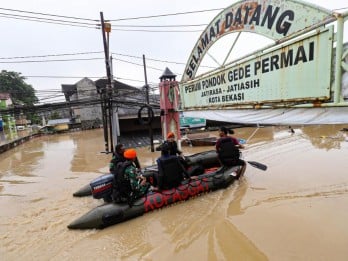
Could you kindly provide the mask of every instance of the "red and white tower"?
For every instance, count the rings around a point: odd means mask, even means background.
[[[161,118],[162,134],[164,139],[166,139],[168,133],[172,131],[175,135],[177,140],[181,139],[180,134],[179,109],[179,86],[176,80],[176,75],[174,74],[166,67],[165,71],[160,78],[160,83],[159,87],[160,91],[160,100]]]

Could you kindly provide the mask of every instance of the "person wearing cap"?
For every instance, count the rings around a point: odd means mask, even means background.
[[[115,182],[113,198],[115,202],[119,200],[124,201],[128,200],[128,203],[146,194],[149,188],[149,184],[147,182],[146,178],[141,175],[140,174],[136,166],[135,162],[137,158],[137,154],[135,149],[126,149],[123,154],[125,161],[118,165],[116,169]]]
[[[179,150],[178,147],[177,143],[175,139],[175,134],[173,132],[169,132],[167,135],[167,138],[166,143],[168,144],[169,148],[169,155],[174,155],[181,156],[183,155],[182,151]]]
[[[182,151],[179,150],[178,147],[177,143],[175,139],[175,135],[173,132],[169,132],[167,135],[167,139],[161,145],[156,148],[156,151],[162,151],[162,146],[164,146],[166,144],[168,147],[169,155],[180,156],[179,159],[182,165],[186,168],[188,167],[188,165],[182,152]]]

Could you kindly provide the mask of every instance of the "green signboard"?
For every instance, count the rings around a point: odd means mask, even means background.
[[[185,117],[181,112],[180,117],[180,129],[191,128],[196,128],[205,127],[206,125],[206,119],[202,118],[190,117]]]
[[[223,69],[181,84],[180,87],[183,109],[198,108],[210,108],[216,106],[220,107],[232,105],[240,105],[260,103],[271,103],[289,101],[302,101],[325,100],[330,99],[331,68],[331,62],[333,43],[333,25],[327,28],[269,49],[248,59],[227,66]]]

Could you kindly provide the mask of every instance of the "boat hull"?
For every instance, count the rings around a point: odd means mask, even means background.
[[[228,187],[230,185],[244,173],[245,168],[240,166],[233,167],[223,167],[209,173],[199,176],[195,179],[187,180],[183,181],[179,187],[161,192],[149,192],[144,197],[137,199],[131,207],[126,203],[109,203],[97,207],[88,212],[68,225],[68,229],[100,229],[135,218],[153,210],[165,207],[174,203],[187,200],[192,197],[211,191]]]
[[[181,143],[182,146],[215,146],[217,139],[216,137],[207,137],[209,138],[205,138],[189,139],[184,139]]]

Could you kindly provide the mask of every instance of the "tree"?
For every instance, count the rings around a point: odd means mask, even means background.
[[[33,105],[38,102],[38,98],[35,95],[35,91],[32,86],[26,83],[25,82],[25,77],[21,76],[21,73],[19,73],[11,71],[2,70],[0,73],[0,92],[3,92],[10,93],[12,99],[15,104],[32,105]]]

